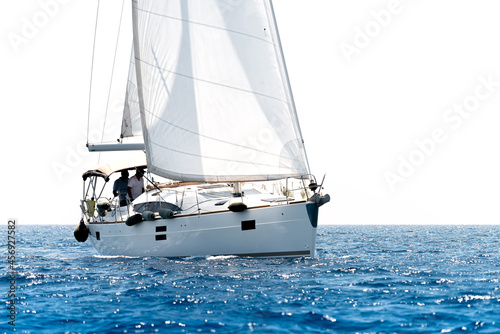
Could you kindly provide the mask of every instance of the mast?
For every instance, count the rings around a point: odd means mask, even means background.
[[[140,111],[142,131],[143,136],[144,146],[146,150],[146,157],[149,161],[147,152],[148,134],[146,123],[144,104],[143,91],[141,69],[140,52],[138,23],[137,6],[137,0],[132,0],[132,13],[133,35],[133,40],[135,59],[136,78],[137,86],[137,91]]]

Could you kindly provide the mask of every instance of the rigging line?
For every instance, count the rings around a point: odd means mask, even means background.
[[[101,142],[103,141],[104,137],[104,132],[106,127],[107,115],[109,108],[109,104],[112,86],[114,76],[114,72],[116,61],[117,52],[119,39],[120,36],[121,26],[123,16],[123,12],[125,0],[123,0],[122,3],[121,13],[119,23],[116,41],[114,56],[112,68],[111,73],[111,77],[108,92],[107,102],[105,111],[104,122],[101,135]],[[101,154],[99,153],[98,165],[100,161]]]
[[[93,73],[94,62],[95,52],[96,38],[98,22],[100,0],[98,0],[97,7],[96,18],[94,36],[93,46],[92,57],[91,66],[90,83],[89,94],[88,111],[87,132],[87,145],[89,141],[90,118],[91,100],[92,93]]]

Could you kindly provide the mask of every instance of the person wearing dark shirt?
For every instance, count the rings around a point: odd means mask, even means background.
[[[122,170],[121,173],[121,177],[117,179],[114,183],[113,188],[113,194],[115,197],[119,195],[119,198],[120,206],[126,206],[127,204],[126,196],[127,198],[128,180],[129,174],[127,170]]]

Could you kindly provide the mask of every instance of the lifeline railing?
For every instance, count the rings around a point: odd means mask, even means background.
[[[322,189],[323,184],[325,177],[324,175],[323,180],[322,180],[321,184],[317,184],[317,182],[316,177],[312,174],[307,174],[305,175],[299,179],[291,177],[287,177],[285,181],[285,189],[286,190],[282,191],[287,200],[286,201],[288,205],[289,203],[289,193],[290,191],[293,195],[293,192],[299,190],[304,190],[305,194],[307,200],[311,199],[310,198],[308,191],[309,190],[313,191],[313,193],[315,193],[317,189]],[[302,187],[299,188],[289,189],[288,184],[289,179],[291,179],[300,180],[302,183]],[[306,186],[305,182],[306,178],[310,181],[309,185]]]

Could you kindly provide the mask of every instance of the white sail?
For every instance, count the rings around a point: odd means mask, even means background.
[[[139,102],[137,88],[136,72],[135,63],[135,55],[132,48],[132,52],[130,61],[126,95],[125,99],[121,133],[121,138],[129,137],[142,136],[142,128],[141,124]]]
[[[225,181],[268,180],[289,177],[299,177],[310,173],[283,58],[271,3],[267,0],[236,2],[231,8],[223,0],[173,0],[169,1],[133,0],[135,60],[143,132],[149,171],[171,179],[198,181]]]

